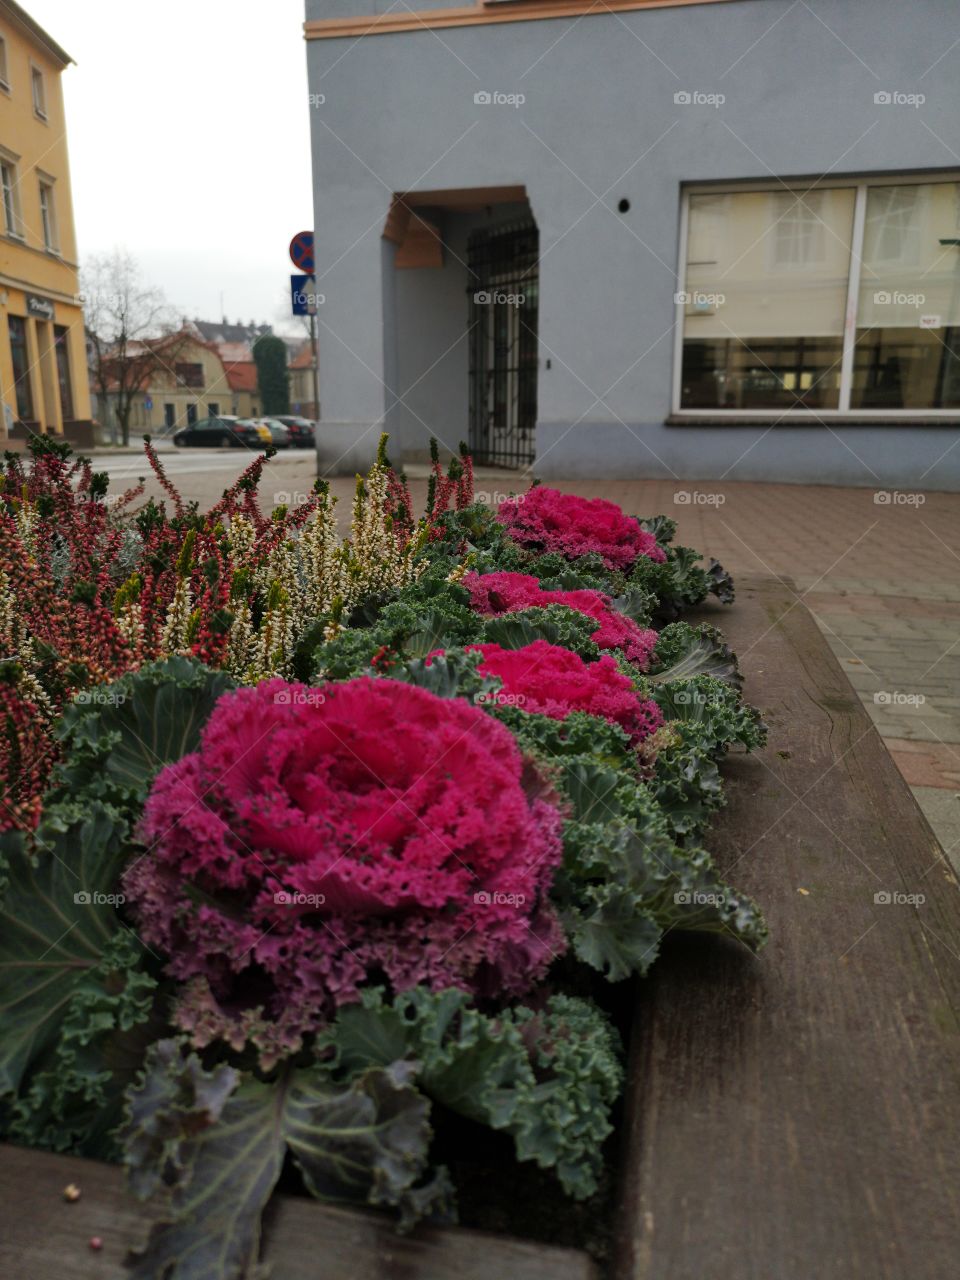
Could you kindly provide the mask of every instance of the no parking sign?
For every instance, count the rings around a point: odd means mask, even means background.
[[[309,276],[314,274],[314,233],[310,231],[301,231],[291,240],[289,251],[291,260],[301,273]]]

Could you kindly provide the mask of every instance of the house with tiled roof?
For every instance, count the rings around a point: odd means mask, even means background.
[[[227,383],[230,389],[231,413],[241,417],[257,417],[260,413],[261,402],[258,389],[257,367],[252,359],[233,361],[225,357],[221,348],[220,353],[224,366]]]
[[[319,406],[316,402],[314,372],[314,345],[309,341],[303,342],[290,361],[288,367],[289,371],[290,403],[291,413],[303,416],[312,420],[318,420],[320,416]]]

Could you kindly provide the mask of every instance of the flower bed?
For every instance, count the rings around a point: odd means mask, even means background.
[[[200,1276],[183,1259],[204,1256],[213,1280],[244,1276],[257,1259],[261,1215],[286,1163],[314,1196],[389,1208],[403,1227],[456,1213],[454,1134],[489,1131],[576,1201],[597,1195],[623,1075],[623,1049],[615,1012],[617,984],[648,971],[668,930],[709,931],[759,949],[766,931],[757,906],[721,881],[700,841],[723,798],[718,765],[729,746],[757,747],[764,728],[739,696],[737,666],[715,629],[668,620],[710,593],[732,599],[730,579],[672,542],[670,521],[639,522],[615,508],[536,488],[494,511],[474,503],[469,455],[434,468],[426,516],[415,521],[407,485],[390,467],[383,444],[370,477],[358,484],[349,539],[338,538],[331,497],[322,487],[304,507],[266,517],[256,503],[261,459],[209,514],[193,510],[167,485],[172,511],[131,494],[109,506],[103,481],[56,449],[40,450],[29,471],[7,458],[6,545],[0,588],[7,781],[0,936],[0,1115],[13,1142],[124,1161],[132,1191],[155,1204],[156,1224],[136,1268],[139,1277]]]

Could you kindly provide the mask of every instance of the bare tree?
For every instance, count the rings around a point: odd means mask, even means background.
[[[131,414],[135,397],[145,391],[154,377],[162,371],[172,372],[176,358],[193,337],[184,331],[161,290],[144,284],[137,264],[128,252],[117,249],[110,253],[91,257],[82,272],[81,286],[95,387],[105,411],[112,403],[124,446],[129,444]]]

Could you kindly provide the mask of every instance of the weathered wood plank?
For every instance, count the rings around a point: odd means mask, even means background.
[[[960,1268],[960,1070],[960,891],[929,827],[807,610],[788,588],[770,581],[739,584],[736,607],[710,619],[721,625],[744,665],[747,695],[770,725],[770,744],[759,757],[735,756],[727,767],[729,806],[710,841],[732,882],[764,904],[772,940],[756,960],[736,945],[674,937],[639,996],[626,1128],[618,1280],[945,1280]],[[919,906],[875,901],[875,893],[924,894]]]
[[[592,1261],[583,1253],[460,1229],[420,1229],[409,1236],[399,1236],[388,1217],[325,1206],[305,1198],[277,1197],[267,1216],[264,1245],[273,1280],[598,1280]],[[121,1170],[102,1163],[0,1146],[0,1276],[5,1280],[125,1280],[123,1261],[129,1248],[144,1241],[147,1218],[142,1207],[124,1189]],[[73,1204],[63,1201],[63,1188],[72,1181],[82,1189],[81,1198]],[[88,1247],[91,1237],[103,1238],[103,1250],[95,1253]]]

